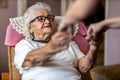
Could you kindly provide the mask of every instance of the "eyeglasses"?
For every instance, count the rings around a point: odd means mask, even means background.
[[[53,15],[47,15],[49,16],[44,17],[46,16],[39,16],[35,18],[31,21],[29,22],[31,23],[37,20],[41,22],[44,22],[46,19],[50,21],[51,23],[53,21],[55,16]]]

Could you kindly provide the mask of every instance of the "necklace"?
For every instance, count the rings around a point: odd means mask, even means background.
[[[32,41],[37,42],[47,43],[51,40],[50,39],[42,40],[34,40],[34,38],[32,38]]]

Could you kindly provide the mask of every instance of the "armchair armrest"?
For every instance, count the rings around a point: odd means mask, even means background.
[[[15,52],[14,51],[14,47],[10,46],[8,46],[8,56],[9,70],[9,80],[21,80],[21,76],[16,68],[15,64],[14,63],[14,56]]]

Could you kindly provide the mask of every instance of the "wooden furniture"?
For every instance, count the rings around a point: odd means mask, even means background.
[[[2,78],[0,79],[5,80],[9,80],[9,73],[4,72],[3,74],[2,72]]]
[[[15,51],[14,53],[14,47],[10,46],[8,46],[8,56],[9,70],[9,80],[21,80],[21,76],[15,66],[14,61],[14,55]]]

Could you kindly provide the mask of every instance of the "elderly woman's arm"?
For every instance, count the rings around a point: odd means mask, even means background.
[[[57,32],[57,33],[53,35],[50,42],[48,43],[47,44],[47,45],[41,48],[35,49],[29,52],[25,58],[24,63],[23,61],[22,67],[27,67],[39,65],[43,65],[49,58],[57,52],[62,51],[60,50],[64,50],[69,46],[67,45],[61,45],[61,41],[63,43],[64,40],[66,44],[67,43],[71,40],[69,40],[69,36],[64,32]]]
[[[98,54],[94,54],[96,53],[96,49],[95,51],[93,50],[89,50],[86,56],[81,57],[78,61],[78,67],[81,72],[87,72],[92,66],[94,62],[97,55]]]
[[[98,38],[100,39],[96,41],[92,40],[88,43],[90,43],[90,48],[87,54],[79,59],[78,62],[78,67],[81,72],[86,72],[91,68],[95,61],[97,56],[97,52],[100,44],[102,40],[101,36],[102,38],[103,36],[102,35]]]

